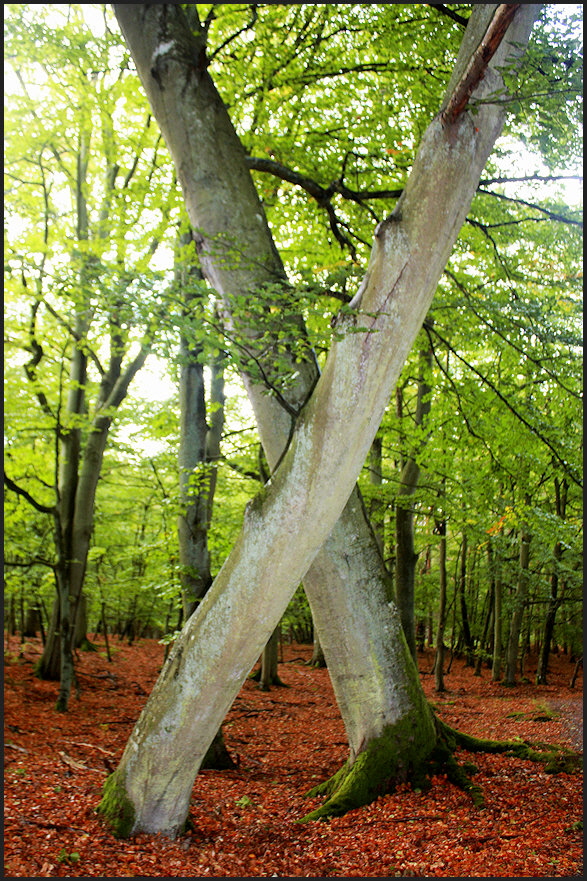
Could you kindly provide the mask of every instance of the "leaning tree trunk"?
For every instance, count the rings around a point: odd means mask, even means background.
[[[179,636],[127,745],[119,766],[106,783],[101,809],[122,835],[141,830],[175,835],[185,824],[192,785],[200,761],[251,667],[276,626],[286,606],[340,516],[369,450],[393,387],[429,307],[435,289],[474,194],[482,168],[503,125],[504,109],[492,103],[481,104],[473,120],[465,110],[472,89],[479,98],[494,92],[503,85],[498,70],[505,63],[513,44],[498,47],[490,67],[479,44],[493,33],[495,7],[482,6],[474,16],[442,111],[425,133],[409,180],[394,214],[377,226],[368,272],[349,313],[338,319],[338,336],[313,393],[300,414],[288,448],[266,488],[248,505],[241,534],[205,599]],[[341,812],[373,798],[383,782],[404,779],[430,755],[436,741],[436,728],[396,616],[381,596],[373,597],[367,618],[354,588],[346,585],[346,606],[360,610],[358,621],[345,614],[334,621],[349,669],[366,654],[371,671],[360,690],[342,689],[349,740],[359,746],[333,781],[331,799],[315,815]],[[214,257],[222,256],[222,235],[214,239],[214,255],[208,252],[194,204],[199,162],[213,130],[213,150],[225,164],[227,144],[244,156],[205,69],[203,45],[192,37],[180,7],[116,5],[116,12],[174,157],[194,228],[199,231],[200,257],[215,277]],[[537,9],[517,12],[512,35],[516,56],[528,36]],[[216,205],[224,216],[236,215],[245,237],[253,224],[239,201]],[[206,167],[206,197],[213,204],[217,180]],[[316,599],[331,612],[332,592],[322,589]],[[380,706],[378,718],[366,720],[363,704]],[[338,545],[333,548],[350,558],[364,548]],[[249,188],[237,164],[230,167],[236,183]],[[384,676],[374,659],[385,658],[392,677]],[[268,257],[266,247],[250,252],[260,264]],[[359,736],[366,723],[372,735],[366,744]],[[200,107],[202,114],[194,131],[189,129]],[[261,213],[256,226],[266,226]],[[338,442],[342,430],[348,443]]]

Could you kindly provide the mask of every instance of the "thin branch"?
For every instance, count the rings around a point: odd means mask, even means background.
[[[46,514],[54,514],[56,509],[54,505],[50,506],[44,505],[40,503],[26,490],[15,483],[4,471],[4,484],[12,491],[21,496],[33,506],[38,512]]]
[[[218,458],[212,461],[220,461],[226,464],[231,470],[240,475],[253,480],[258,483],[261,481],[261,475],[257,472],[248,469],[229,459],[224,455],[220,455]]]
[[[462,363],[486,385],[517,419],[549,449],[555,459],[563,468],[565,472],[575,484],[581,487],[582,485],[581,481],[573,472],[572,466],[564,460],[552,443],[514,407],[505,395],[483,374],[454,349],[450,344],[438,331],[436,327],[426,328],[427,334],[433,333],[453,354]]]
[[[468,19],[460,15],[447,7],[443,4],[439,4],[429,3],[427,5],[442,14],[449,18],[460,25],[466,27],[468,23]]]
[[[331,199],[333,195],[338,193],[348,200],[361,204],[367,200],[378,199],[397,199],[403,194],[403,188],[399,188],[380,190],[353,190],[344,185],[341,180],[331,183],[327,188],[323,187],[311,178],[280,163],[266,158],[247,156],[246,161],[249,169],[269,173],[281,179],[301,187],[316,199],[317,203],[322,206]]]
[[[497,8],[478,47],[473,53],[465,70],[453,89],[448,101],[440,114],[441,121],[447,125],[453,124],[466,108],[473,92],[484,76],[490,61],[500,45],[515,14],[521,4],[500,4]]]
[[[257,4],[250,4],[251,19],[237,31],[225,39],[209,56],[209,60],[213,61],[218,54],[242,34],[253,28],[256,23],[258,14],[257,9]],[[208,14],[205,25],[204,32],[207,43],[208,30],[212,20],[211,14],[214,8],[213,6],[211,10]]]
[[[563,389],[569,394],[579,400],[582,400],[582,395],[574,390],[566,386],[554,372],[545,367],[541,359],[535,358],[511,340],[489,320],[480,314],[474,306],[469,292],[450,270],[445,270],[445,274],[449,277],[464,296],[467,301],[468,306],[476,317],[481,322],[504,341],[510,347],[533,363],[548,376],[552,379]]]
[[[63,326],[77,343],[83,344],[84,352],[88,355],[95,365],[100,375],[103,376],[105,371],[100,362],[99,358],[89,346],[83,336],[76,331],[69,323],[66,319],[65,319],[42,297],[40,300],[50,314],[54,317],[57,322]]]
[[[332,197],[337,194],[348,200],[356,203],[369,212],[376,223],[379,219],[369,205],[365,204],[366,200],[373,199],[382,199],[399,198],[403,191],[402,187],[391,190],[378,190],[372,191],[366,190],[356,191],[349,188],[340,179],[330,184],[327,188],[323,187],[311,178],[282,164],[266,158],[249,156],[245,158],[248,167],[253,170],[269,173],[280,179],[301,187],[313,197],[319,206],[325,210],[328,216],[330,228],[342,248],[347,247],[353,260],[357,260],[356,249],[350,238],[341,231],[341,227],[345,228],[351,235],[363,244],[368,244],[354,233],[350,231],[348,225],[339,219],[332,204]]]
[[[485,189],[480,186],[477,191],[505,201],[521,205],[528,208],[541,212],[551,219],[571,225],[575,225],[582,229],[584,224],[582,222],[569,217],[562,215],[540,206],[522,199],[505,196],[504,194],[496,193],[490,190]]]
[[[583,181],[583,176],[578,174],[566,175],[546,175],[532,174],[530,175],[515,176],[513,177],[505,176],[490,178],[482,178],[479,182],[480,187],[491,184],[513,183],[533,181],[544,183],[553,182],[557,182],[563,180],[574,180]]]
[[[4,565],[13,568],[18,568],[29,569],[37,565],[45,566],[55,571],[56,565],[50,561],[39,558],[35,558],[27,562],[4,560]]]

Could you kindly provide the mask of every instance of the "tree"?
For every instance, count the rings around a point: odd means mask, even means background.
[[[205,599],[180,636],[130,740],[118,770],[108,779],[101,809],[124,835],[140,829],[175,834],[184,823],[195,769],[260,648],[266,643],[286,604],[340,515],[375,435],[393,385],[426,314],[436,286],[475,191],[482,168],[504,121],[504,107],[498,97],[503,63],[519,54],[537,11],[534,7],[518,8],[507,41],[501,42],[508,23],[492,6],[476,7],[441,112],[424,133],[412,171],[395,211],[377,226],[367,274],[349,309],[338,318],[336,337],[315,389],[297,417],[290,443],[267,487],[248,508],[240,537]],[[217,289],[223,290],[223,268],[234,259],[234,242],[224,239],[226,218],[237,213],[243,229],[238,249],[261,265],[273,259],[266,246],[264,219],[247,175],[245,158],[207,71],[202,30],[193,38],[179,7],[119,6],[115,9],[175,161],[200,252],[204,272]],[[378,697],[381,706],[393,704],[393,716],[380,719],[380,732],[351,757],[329,788],[335,791],[323,813],[339,812],[373,797],[378,785],[414,772],[430,755],[439,739],[433,717],[426,704],[397,619],[380,597],[372,599],[371,640],[386,632],[393,639],[386,652],[395,675],[379,687],[393,689],[393,701]],[[229,163],[237,199],[227,202],[211,169]],[[200,223],[198,196],[208,209],[214,199],[220,228]],[[317,595],[329,612],[335,608],[329,583]],[[206,169],[206,191],[197,186],[201,165]],[[350,715],[361,707],[352,697],[346,707]],[[475,118],[467,109],[471,96],[477,102]],[[348,441],[342,450],[337,437],[342,429]],[[195,648],[206,665],[195,665]],[[242,212],[246,203],[255,210]]]
[[[29,320],[25,334],[16,329],[10,342],[31,354],[24,367],[36,408],[49,425],[54,453],[54,477],[42,492],[51,494],[51,502],[41,502],[13,475],[5,475],[5,485],[39,511],[53,518],[56,600],[39,669],[40,676],[60,680],[57,708],[66,712],[74,675],[73,648],[94,519],[95,498],[111,425],[132,381],[150,354],[157,323],[157,304],[143,311],[135,304],[158,279],[148,270],[161,230],[147,244],[139,233],[126,242],[125,194],[136,186],[141,192],[155,177],[159,139],[148,138],[149,120],[139,108],[145,130],[138,144],[116,142],[112,110],[125,95],[123,71],[113,76],[109,72],[116,43],[111,37],[95,43],[76,12],[58,24],[61,41],[54,41],[45,21],[33,22],[15,10],[8,20],[8,50],[18,62],[19,92],[14,111],[8,118],[9,176],[20,185],[10,211],[27,219],[23,232],[10,232],[6,259],[11,273],[11,294],[28,298]],[[28,92],[40,71],[44,78],[41,88],[48,98],[44,109]],[[143,191],[137,210],[137,222],[152,209]],[[165,227],[170,203],[160,202],[155,210]],[[49,85],[58,69],[62,91],[59,98]],[[29,49],[34,40],[46,50],[42,59]]]

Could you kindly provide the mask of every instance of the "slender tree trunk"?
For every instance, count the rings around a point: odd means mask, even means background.
[[[352,305],[369,317],[370,329],[361,331],[357,313],[338,317],[339,338],[333,343],[323,372],[299,416],[287,450],[266,489],[248,506],[241,534],[210,590],[179,636],[128,743],[117,771],[108,779],[100,808],[123,835],[140,830],[176,834],[185,822],[193,780],[202,757],[244,679],[326,539],[331,536],[369,450],[398,375],[425,316],[439,278],[470,205],[485,161],[503,124],[503,107],[482,103],[473,122],[464,109],[471,91],[468,62],[493,23],[495,7],[476,12],[441,115],[425,133],[412,172],[394,215],[377,227],[368,273]],[[242,149],[204,66],[194,69],[194,60],[203,58],[203,43],[193,38],[180,6],[114,6],[153,107],[174,157],[199,245],[203,269],[217,290],[223,290],[222,271],[232,251],[228,241],[222,254],[226,218],[240,223],[239,252],[254,255],[258,266],[269,256],[266,245],[249,251],[247,234],[267,228],[262,213],[251,214],[241,196],[251,183],[242,173]],[[372,798],[383,781],[404,779],[428,756],[436,741],[435,725],[396,615],[381,595],[375,597],[343,582],[340,596],[324,578],[314,600],[337,642],[324,648],[351,743],[349,760],[326,791],[331,795],[326,805],[309,816],[340,813]],[[502,83],[498,72],[515,42],[516,55],[527,38],[537,10],[525,16],[521,7],[508,42],[498,48],[488,68],[485,55],[480,68],[485,76],[475,90],[476,97],[493,93]],[[205,158],[218,168],[229,162],[236,198],[217,202],[217,180]],[[206,205],[216,205],[222,217],[218,234],[198,217],[198,192]],[[364,556],[356,534],[342,547],[335,536],[333,549],[345,560]],[[206,168],[206,193],[198,189],[198,169]],[[357,517],[355,494],[346,508]],[[368,675],[357,679],[357,669],[366,665]],[[465,79],[467,99],[459,105]],[[370,543],[382,562],[371,532]],[[337,679],[334,667],[348,675]],[[197,119],[197,135],[189,127]],[[371,707],[380,708],[374,720]]]
[[[202,357],[202,345],[200,340],[190,344],[184,331],[180,340],[180,367],[179,388],[180,410],[180,436],[178,462],[179,468],[180,508],[178,523],[180,574],[185,621],[192,614],[212,582],[208,541],[210,497],[210,468],[207,459],[206,446],[208,430]],[[186,296],[186,312],[195,297]]]
[[[465,648],[466,666],[472,666],[473,662],[474,647],[470,629],[468,609],[466,595],[467,572],[468,552],[468,542],[466,532],[464,532],[461,546],[460,569],[458,584],[458,592],[461,616],[461,632]]]
[[[558,541],[554,545],[553,558],[553,568],[550,581],[551,590],[544,625],[543,634],[536,675],[536,684],[547,684],[548,666],[548,661],[554,634],[556,615],[563,601],[565,585],[563,581],[562,590],[559,595],[559,567],[563,551],[562,543]],[[566,480],[560,481],[555,477],[556,511],[557,515],[561,520],[565,520],[568,485]]]
[[[416,491],[420,475],[420,469],[417,458],[425,444],[421,443],[418,449],[405,460],[400,475],[396,508],[396,551],[395,594],[404,632],[412,656],[416,661],[417,653],[415,622],[415,577],[418,555],[415,550],[414,539],[414,517],[413,504],[410,500]],[[420,368],[415,419],[416,426],[421,427],[430,411],[431,401],[431,386],[428,378],[431,374],[433,353],[431,347],[420,352]]]
[[[369,504],[369,517],[381,556],[385,559],[385,504],[381,496],[381,489],[383,481],[382,468],[382,439],[379,432],[375,438],[369,452],[368,462],[369,482],[373,488]]]
[[[520,638],[523,618],[527,603],[528,589],[528,575],[530,544],[530,535],[526,527],[523,523],[520,536],[519,571],[513,611],[511,618],[509,636],[506,654],[506,667],[504,683],[510,687],[516,684],[516,679]]]
[[[490,587],[484,605],[484,610],[482,615],[483,619],[483,627],[482,634],[477,647],[474,676],[481,676],[481,670],[485,653],[487,649],[488,634],[490,633],[493,618],[494,596],[494,580],[492,579],[490,583]]]
[[[262,653],[262,658],[259,682],[259,686],[262,691],[269,691],[272,685],[276,685],[280,686],[284,684],[281,680],[278,673],[278,651],[280,635],[280,627],[278,625],[273,632]]]
[[[502,644],[503,640],[502,631],[502,600],[503,590],[500,554],[499,539],[496,542],[495,553],[492,553],[492,563],[495,570],[494,575],[495,584],[494,595],[494,622],[493,637],[492,682],[498,682],[501,676],[502,656]]]
[[[313,652],[310,660],[309,665],[318,668],[323,668],[327,666],[326,661],[317,630],[314,627],[313,648]]]
[[[445,651],[444,638],[446,623],[447,589],[446,550],[447,541],[446,536],[446,520],[441,520],[436,523],[435,531],[440,535],[439,552],[439,590],[438,613],[438,626],[436,638],[436,654],[434,667],[435,677],[435,692],[445,692],[444,675],[444,657]]]

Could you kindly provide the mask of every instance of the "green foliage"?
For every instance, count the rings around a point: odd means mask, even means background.
[[[334,317],[355,294],[367,262],[374,225],[392,210],[409,172],[421,133],[439,106],[464,28],[439,7],[419,4],[197,4],[197,12],[207,27],[210,68],[249,156],[273,162],[273,171],[252,172],[290,280],[235,299],[235,327],[225,327],[215,295],[194,271],[194,243],[177,244],[187,229],[171,161],[131,67],[109,7],[10,4],[5,8],[6,101],[5,206],[5,456],[8,475],[45,508],[56,503],[60,434],[78,430],[83,444],[103,403],[100,396],[105,373],[130,361],[142,343],[151,345],[170,390],[158,396],[150,379],[118,406],[100,482],[86,581],[92,621],[98,621],[104,601],[110,627],[134,616],[140,628],[175,631],[180,592],[176,529],[177,515],[178,377],[186,358],[206,365],[221,356],[228,381],[224,432],[209,542],[214,573],[220,568],[239,528],[246,503],[258,490],[258,436],[237,375],[244,367],[278,397],[295,377],[295,359],[306,355],[308,342],[299,332],[302,318],[320,363],[331,345]],[[422,473],[414,496],[418,615],[422,619],[435,613],[438,584],[436,520],[447,519],[451,591],[456,580],[462,534],[467,533],[470,557],[467,590],[476,641],[480,638],[484,604],[498,560],[505,587],[504,614],[508,614],[517,577],[520,526],[525,521],[531,533],[530,595],[535,608],[545,610],[553,572],[564,585],[561,630],[566,640],[580,628],[581,570],[582,226],[570,176],[581,171],[582,57],[578,7],[546,5],[522,69],[514,75],[515,99],[437,293],[428,323],[408,360],[399,385],[401,397],[390,403],[382,425],[381,483],[373,484],[367,467],[360,482],[368,506],[379,505],[386,561],[393,567],[395,510],[402,464],[415,456]],[[54,592],[53,519],[10,491],[5,502],[6,601],[33,593],[49,608]],[[431,410],[423,425],[415,424],[421,351],[432,348]],[[263,373],[238,329],[240,322],[256,328],[257,343],[272,352],[273,370]],[[300,589],[284,616],[284,626],[308,631],[309,609]],[[69,375],[69,361],[80,350],[88,360],[84,383]],[[556,487],[567,486],[566,512],[557,511]],[[84,407],[68,407],[68,398],[83,389]],[[279,166],[297,173],[299,181],[283,179]],[[179,355],[180,332],[186,338],[188,355]]]

